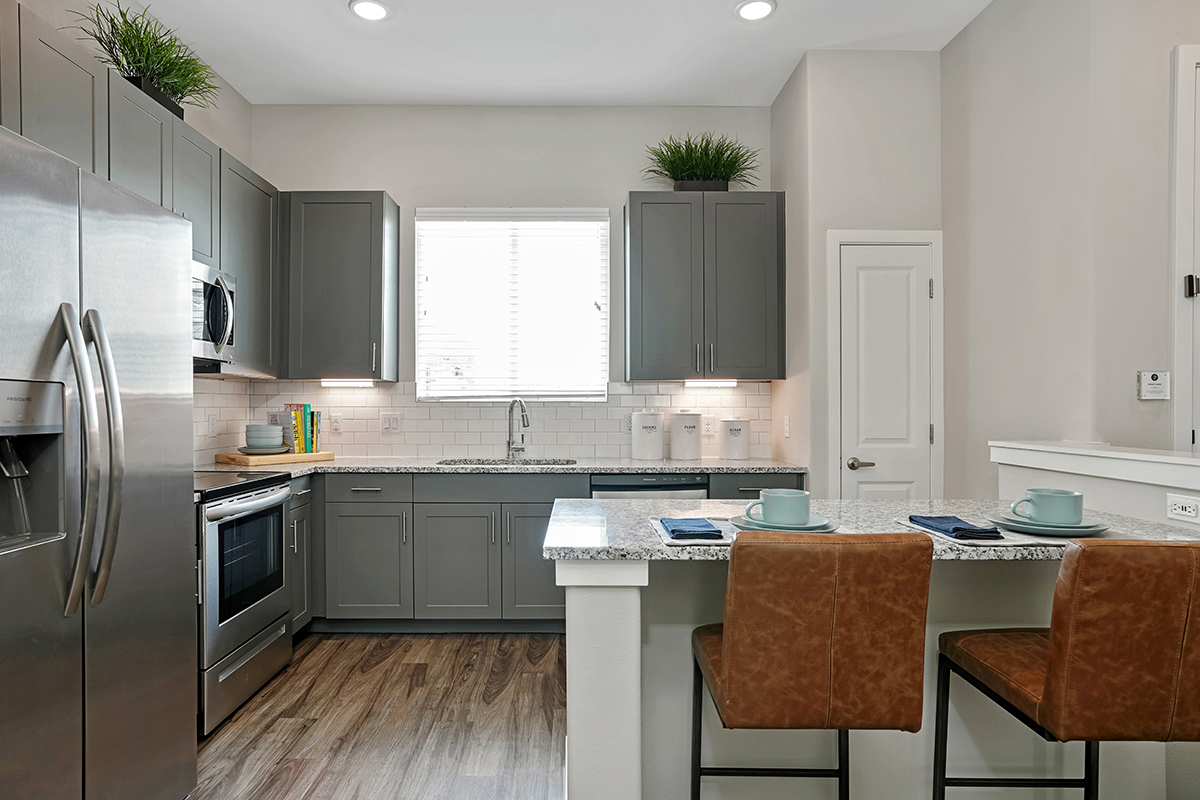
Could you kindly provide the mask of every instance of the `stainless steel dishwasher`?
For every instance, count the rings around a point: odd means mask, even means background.
[[[704,474],[671,474],[625,474],[591,475],[591,498],[596,499],[708,499],[708,476]]]

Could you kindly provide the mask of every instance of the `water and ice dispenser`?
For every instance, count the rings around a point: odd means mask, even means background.
[[[64,438],[64,387],[61,383],[5,380],[0,379],[0,554],[64,538],[65,529],[63,504],[66,456]]]

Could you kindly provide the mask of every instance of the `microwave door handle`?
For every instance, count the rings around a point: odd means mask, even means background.
[[[91,308],[84,317],[84,335],[95,344],[99,358],[100,372],[105,398],[109,429],[110,469],[105,523],[101,541],[99,561],[94,578],[91,605],[98,606],[104,599],[116,550],[123,502],[123,486],[126,464],[122,403],[111,346],[98,311]]]
[[[208,522],[225,521],[231,521],[284,502],[291,494],[290,487],[286,486],[265,496],[223,506],[205,508],[205,517]]]
[[[79,390],[84,450],[83,500],[78,547],[64,613],[68,618],[77,612],[83,595],[95,533],[98,511],[100,473],[98,412],[94,384],[84,338],[76,310],[70,303],[63,303],[59,310],[59,319],[65,332]]]
[[[221,290],[224,304],[226,309],[226,318],[220,341],[214,344],[214,348],[217,353],[221,353],[228,344],[229,340],[232,335],[234,320],[234,300],[226,282],[221,275],[217,275],[214,282],[217,287]]]

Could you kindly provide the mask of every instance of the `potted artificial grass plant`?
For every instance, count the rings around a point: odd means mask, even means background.
[[[122,7],[119,0],[114,6],[106,7],[98,4],[89,4],[87,13],[74,12],[80,21],[79,30],[97,43],[106,56],[100,60],[113,67],[125,78],[181,119],[183,115],[182,102],[206,108],[215,105],[218,88],[213,82],[214,73],[177,35],[149,14],[149,7],[139,13]]]
[[[658,177],[674,181],[674,191],[727,191],[731,182],[755,186],[759,151],[726,136],[717,137],[714,132],[706,132],[694,137],[687,133],[682,139],[672,136],[647,149],[652,165],[643,171],[648,176]]]

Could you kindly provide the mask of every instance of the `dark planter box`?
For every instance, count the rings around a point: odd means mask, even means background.
[[[180,119],[184,119],[184,112],[182,107],[172,101],[160,90],[147,79],[140,77],[132,77],[126,76],[126,80],[131,83],[152,99],[158,103]]]
[[[729,181],[707,180],[702,181],[674,181],[674,191],[728,191],[729,187]]]

